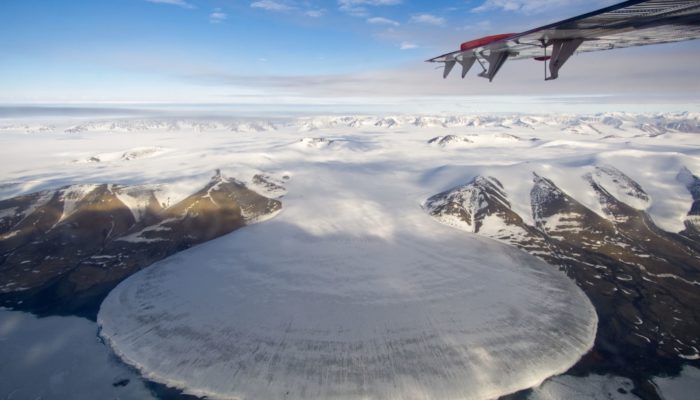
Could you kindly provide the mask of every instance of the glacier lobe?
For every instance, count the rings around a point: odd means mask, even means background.
[[[150,379],[213,398],[264,399],[475,399],[492,398],[536,385],[551,375],[564,372],[593,345],[598,318],[588,299],[567,276],[529,255],[496,242],[454,230],[433,221],[415,204],[420,188],[384,177],[367,179],[386,172],[313,168],[297,170],[284,211],[273,220],[255,225],[173,256],[125,280],[105,299],[98,316],[102,336],[123,360],[139,369]]]

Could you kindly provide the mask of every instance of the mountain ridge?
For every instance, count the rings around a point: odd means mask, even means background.
[[[432,196],[423,203],[423,208],[439,221],[465,231],[493,238],[524,250],[563,270],[585,291],[595,306],[600,318],[599,332],[594,349],[597,367],[612,369],[625,376],[640,377],[666,367],[679,368],[682,363],[700,359],[700,313],[695,306],[700,300],[700,250],[694,224],[688,222],[686,231],[677,233],[661,230],[646,212],[618,199],[614,193],[638,206],[650,200],[642,187],[622,172],[609,166],[598,166],[594,172],[583,175],[608,217],[601,216],[564,192],[550,179],[533,172],[531,192],[531,211],[534,225],[527,224],[511,207],[507,191],[495,177],[476,176],[466,183]],[[693,191],[699,180],[686,169],[682,176]],[[609,191],[595,178],[597,173],[616,177],[606,181],[604,186],[618,185]],[[689,207],[689,216],[695,216],[697,199]]]
[[[0,201],[0,279],[4,284],[0,289],[0,304],[41,313],[85,313],[94,319],[96,309],[95,298],[103,298],[109,290],[126,277],[158,260],[195,245],[218,237],[264,218],[268,218],[280,210],[281,202],[257,194],[235,179],[225,177],[218,170],[204,187],[172,205],[160,202],[156,196],[157,185],[126,186],[109,184],[89,185],[70,185]]]

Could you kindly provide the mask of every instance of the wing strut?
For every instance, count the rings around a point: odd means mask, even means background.
[[[581,37],[574,39],[555,39],[551,41],[553,46],[552,53],[549,63],[550,76],[545,78],[545,80],[550,80],[557,79],[559,70],[584,41]]]
[[[547,59],[548,61],[547,52],[547,45],[543,39],[542,41],[542,46],[544,50],[544,55],[542,58],[544,70],[544,76],[545,82],[547,79]]]
[[[485,57],[488,62],[489,66],[488,70],[485,70],[478,75],[478,76],[486,78],[491,82],[509,56],[509,52],[505,50],[501,51],[495,51],[491,50],[487,58]]]

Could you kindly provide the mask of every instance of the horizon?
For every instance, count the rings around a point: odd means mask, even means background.
[[[569,114],[588,115],[610,113],[652,114],[659,113],[688,113],[700,109],[700,100],[690,96],[683,98],[673,98],[662,96],[654,98],[641,98],[629,95],[535,95],[531,96],[515,95],[483,95],[474,96],[399,98],[375,98],[370,100],[350,99],[328,99],[324,102],[318,99],[303,99],[307,102],[263,103],[213,103],[107,102],[7,103],[0,103],[0,120],[15,120],[27,118],[41,119],[100,118],[278,118],[291,118],[308,116],[371,115],[459,115],[482,114],[520,114],[527,115],[550,114]]]

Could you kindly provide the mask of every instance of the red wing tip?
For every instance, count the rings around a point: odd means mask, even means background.
[[[517,33],[502,33],[504,34],[499,34],[487,36],[479,38],[469,41],[465,42],[460,45],[460,50],[463,51],[474,49],[480,47],[485,46],[494,42],[506,39],[511,37],[517,35]]]

